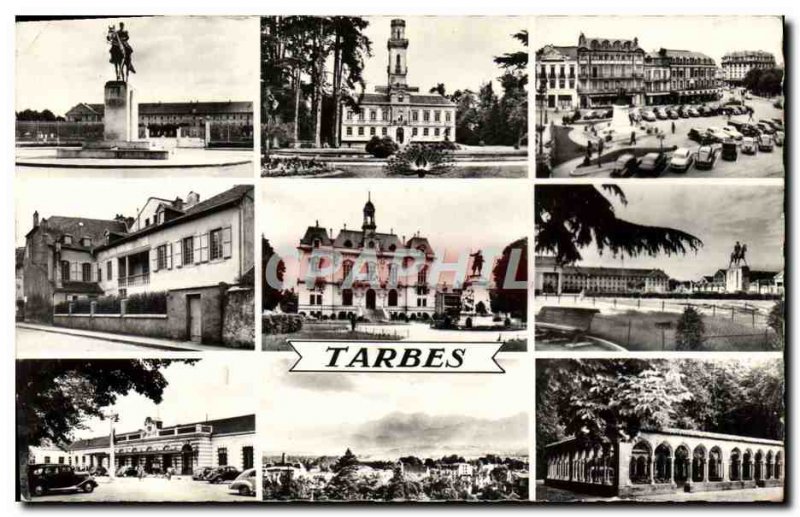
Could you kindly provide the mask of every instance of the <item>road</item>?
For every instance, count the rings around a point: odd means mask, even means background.
[[[693,167],[688,172],[677,172],[667,169],[660,177],[687,178],[721,177],[730,178],[784,178],[783,147],[776,146],[772,152],[759,152],[755,155],[744,155],[740,153],[736,161],[726,161],[719,158],[712,170],[699,170]],[[648,124],[656,127],[665,133],[664,147],[685,147],[696,150],[699,144],[691,140],[686,136],[691,128],[705,129],[711,127],[721,128],[727,126],[727,117],[720,116],[670,120],[661,120]],[[570,177],[570,173],[577,170],[585,177],[610,177],[611,167],[591,167],[577,169],[578,165],[583,161],[582,157],[557,165],[553,170],[553,177]],[[783,118],[783,111],[772,106],[771,101],[765,99],[755,98],[745,102],[754,109],[753,123],[760,119]],[[659,143],[655,136],[638,137],[637,147],[658,147]],[[747,122],[749,117],[745,115],[731,117],[735,121]],[[628,145],[624,144],[617,144],[607,148],[609,152]],[[582,131],[582,126],[576,125],[574,131]],[[670,127],[674,121],[675,129],[674,135]],[[597,123],[598,129],[606,123]]]
[[[30,358],[51,357],[60,358],[67,357],[84,356],[92,354],[123,353],[153,351],[152,348],[79,336],[22,328],[17,327],[16,332],[16,358]]]
[[[255,502],[257,498],[243,496],[230,492],[227,484],[212,484],[201,481],[194,481],[187,477],[173,477],[170,481],[162,477],[146,477],[140,480],[136,478],[117,478],[112,481],[107,477],[96,478],[99,486],[91,493],[66,493],[52,494],[33,498],[32,502],[189,502]]]

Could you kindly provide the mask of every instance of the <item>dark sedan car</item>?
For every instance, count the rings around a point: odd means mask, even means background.
[[[89,473],[76,473],[72,466],[60,464],[34,464],[28,466],[28,475],[29,489],[31,494],[39,496],[55,491],[62,492],[70,491],[91,493],[97,487],[97,483]]]
[[[616,160],[613,168],[610,174],[611,177],[629,177],[635,174],[637,167],[637,158],[632,154],[627,153],[620,156]]]
[[[638,175],[658,177],[667,165],[667,157],[665,153],[661,152],[659,153],[648,153],[641,159],[638,165]]]
[[[208,482],[213,484],[220,483],[226,481],[231,481],[237,478],[242,472],[235,467],[231,466],[222,466],[214,470],[207,478]]]

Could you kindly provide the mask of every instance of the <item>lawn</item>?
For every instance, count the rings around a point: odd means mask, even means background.
[[[292,349],[288,343],[288,339],[297,340],[332,340],[397,341],[403,337],[390,333],[374,333],[359,331],[351,331],[345,330],[341,331],[312,329],[304,329],[295,333],[289,334],[282,334],[262,335],[262,350],[267,351],[291,351]]]
[[[672,312],[638,312],[634,310],[619,314],[597,314],[592,322],[588,334],[612,341],[632,351],[642,351],[675,350],[675,329],[679,315]],[[706,339],[702,351],[762,351],[771,349],[766,343],[771,343],[775,337],[774,332],[763,327],[757,327],[741,322],[735,322],[726,317],[704,315],[703,319]],[[660,328],[657,324],[665,325],[669,322],[669,328]],[[630,321],[630,339],[628,338]]]

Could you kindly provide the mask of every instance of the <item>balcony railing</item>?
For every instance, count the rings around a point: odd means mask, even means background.
[[[120,277],[118,280],[118,285],[121,287],[132,286],[145,285],[149,284],[150,277],[149,272],[140,274],[132,275],[125,277]]]

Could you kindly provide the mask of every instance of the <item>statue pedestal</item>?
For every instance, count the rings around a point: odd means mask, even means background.
[[[166,160],[169,156],[169,151],[163,149],[154,143],[147,140],[139,140],[138,127],[139,123],[138,102],[135,96],[134,90],[130,84],[123,81],[109,81],[105,84],[104,93],[104,113],[103,117],[104,131],[104,140],[97,142],[87,142],[80,149],[68,148],[57,148],[57,158],[153,160]]]
[[[138,140],[138,104],[133,87],[129,84],[122,81],[109,81],[105,84],[104,95],[104,141],[131,141]]]
[[[484,327],[489,327],[496,326],[491,307],[491,301],[489,291],[489,281],[477,275],[472,275],[465,281],[461,296],[461,309],[459,321],[459,326],[463,328]]]
[[[738,266],[730,266],[726,271],[726,292],[738,292],[747,291],[749,288],[749,266],[736,265]]]
[[[637,138],[645,134],[635,122],[632,126],[630,118],[631,108],[628,106],[615,105],[612,107],[613,111],[612,118],[608,126],[598,130],[598,135],[605,140],[606,135],[611,135],[611,141],[624,142],[629,142],[631,133],[635,133]]]

